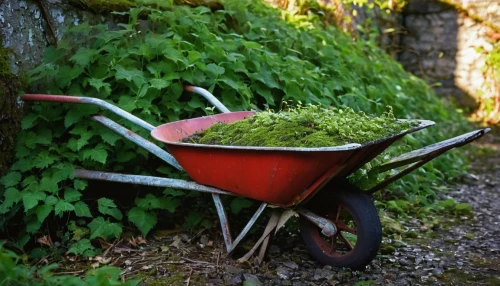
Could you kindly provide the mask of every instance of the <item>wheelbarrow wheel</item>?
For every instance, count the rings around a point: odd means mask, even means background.
[[[380,247],[382,235],[381,223],[375,207],[367,194],[355,189],[348,190],[337,190],[330,192],[324,192],[317,195],[313,201],[308,204],[307,208],[315,213],[328,219],[334,223],[337,229],[337,233],[330,237],[323,235],[318,227],[302,216],[300,218],[300,233],[311,255],[318,261],[323,264],[335,267],[344,267],[354,269],[362,269],[371,262],[376,255]]]

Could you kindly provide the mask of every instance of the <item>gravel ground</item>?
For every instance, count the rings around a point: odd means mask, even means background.
[[[442,216],[438,227],[421,225],[421,221],[411,218],[403,224],[404,228],[417,234],[415,238],[395,242],[385,238],[381,252],[364,271],[353,271],[324,266],[314,261],[309,255],[303,243],[296,233],[287,233],[283,231],[276,237],[271,245],[265,262],[259,267],[254,267],[251,263],[241,264],[225,256],[219,236],[204,232],[190,237],[185,234],[171,234],[158,239],[149,241],[148,247],[140,251],[117,247],[112,251],[112,265],[122,266],[124,272],[123,277],[141,277],[144,285],[340,285],[500,285],[500,145],[491,144],[490,149],[497,150],[476,158],[469,174],[458,183],[453,184],[442,199],[453,198],[459,202],[468,202],[472,207],[475,216]],[[238,258],[237,252],[232,258]]]

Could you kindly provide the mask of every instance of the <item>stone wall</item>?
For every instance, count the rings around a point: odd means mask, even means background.
[[[491,36],[495,33],[495,29],[491,27],[491,23],[500,23],[500,2],[485,0],[452,0],[448,3],[441,3],[437,1],[430,1],[414,0],[409,3],[403,14],[403,25],[408,32],[400,38],[403,51],[398,58],[405,68],[416,75],[425,79],[432,84],[440,84],[435,89],[437,93],[463,106],[474,108],[476,104],[476,99],[482,91],[484,80],[482,69],[485,61],[485,54],[477,50],[481,48],[485,51],[489,51],[493,48]]]

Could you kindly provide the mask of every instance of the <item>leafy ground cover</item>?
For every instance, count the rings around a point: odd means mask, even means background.
[[[38,93],[82,95],[100,98],[114,104],[154,125],[175,120],[203,115],[210,111],[200,98],[183,92],[183,84],[187,83],[208,88],[231,110],[248,110],[252,108],[279,110],[284,101],[352,109],[370,114],[383,114],[387,105],[392,105],[395,118],[422,118],[436,121],[439,127],[430,132],[420,131],[417,139],[411,136],[375,160],[373,165],[403,151],[452,136],[469,129],[462,116],[437,98],[423,81],[405,72],[401,66],[377,47],[373,41],[355,40],[335,27],[323,23],[317,14],[295,16],[273,9],[258,1],[223,1],[224,9],[213,11],[205,7],[159,5],[155,8],[141,7],[114,14],[119,23],[115,26],[82,24],[70,30],[59,44],[46,50],[44,63],[30,73],[30,82],[39,84]],[[0,225],[17,248],[28,250],[34,260],[48,255],[49,249],[35,246],[34,239],[50,234],[60,246],[59,254],[89,257],[102,253],[96,238],[111,240],[138,229],[145,237],[157,226],[193,228],[212,226],[204,197],[179,190],[94,184],[73,177],[74,168],[167,176],[177,178],[184,176],[173,169],[162,165],[145,151],[90,120],[89,116],[100,111],[92,106],[49,103],[35,103],[28,106],[17,140],[14,163],[7,175],[0,179],[0,212],[3,216]],[[449,153],[393,186],[391,192],[382,192],[379,207],[403,213],[411,209],[424,217],[434,207],[435,190],[441,183],[463,172],[465,166],[464,157],[457,153]],[[252,203],[239,197],[231,201],[231,211],[237,213]],[[143,130],[118,119],[116,121],[147,137]],[[359,181],[367,176],[363,169],[352,178]],[[112,114],[102,113],[116,120]]]
[[[350,109],[327,109],[312,105],[304,107],[293,108],[276,113],[272,112],[262,112],[255,115],[230,124],[218,123],[213,125],[209,128],[182,140],[182,142],[215,145],[252,146],[283,147],[327,147],[343,145],[351,143],[365,143],[398,134],[418,124],[417,122],[405,121],[398,121],[394,118],[391,108],[380,117],[370,116],[362,112],[357,113]]]

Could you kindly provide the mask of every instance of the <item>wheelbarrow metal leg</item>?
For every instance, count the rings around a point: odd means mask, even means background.
[[[285,224],[296,212],[292,210],[282,210],[276,209],[278,210],[274,210],[262,235],[249,252],[239,259],[238,260],[240,263],[248,260],[260,246],[260,250],[257,259],[257,264],[260,264],[263,260],[266,251],[268,246],[269,241],[271,237],[273,230],[275,230],[275,234],[281,227],[283,227]]]
[[[234,241],[234,243],[232,240],[229,223],[225,210],[219,195],[217,194],[211,194],[219,216],[222,231],[225,242],[226,248],[228,254],[232,252],[245,236],[251,228],[255,223],[258,218],[267,206],[268,204],[264,202],[262,203],[244,228]]]

